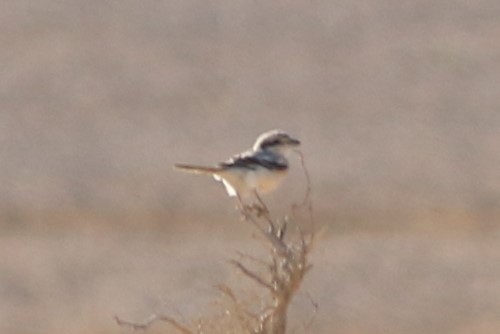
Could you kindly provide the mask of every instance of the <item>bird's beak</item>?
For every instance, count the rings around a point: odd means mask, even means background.
[[[301,143],[298,139],[292,138],[290,138],[289,143],[290,144],[295,146],[299,146]]]

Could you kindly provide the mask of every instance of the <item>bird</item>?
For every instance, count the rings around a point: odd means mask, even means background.
[[[291,152],[298,149],[301,143],[299,140],[293,137],[282,130],[274,129],[261,134],[254,143],[252,148],[248,150],[233,156],[228,160],[220,163],[215,166],[201,166],[186,164],[175,164],[174,168],[181,171],[197,174],[209,175],[213,176],[215,180],[222,182],[225,187],[227,194],[231,197],[237,197],[241,205],[245,199],[256,195],[260,202],[260,195],[274,191],[283,181],[289,169],[288,158]]]

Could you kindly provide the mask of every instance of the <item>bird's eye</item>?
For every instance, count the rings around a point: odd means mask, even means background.
[[[271,140],[264,143],[263,144],[262,146],[265,147],[269,147],[274,146],[281,143],[281,140],[277,139],[273,139],[275,140]]]

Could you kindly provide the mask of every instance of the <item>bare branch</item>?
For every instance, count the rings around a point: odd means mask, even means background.
[[[269,264],[265,261],[254,256],[237,251],[236,253],[242,258],[245,259],[247,259],[258,264],[262,265],[267,267]]]
[[[118,325],[128,327],[134,330],[146,330],[157,321],[167,322],[182,334],[218,333],[231,331],[258,334],[285,334],[287,325],[287,312],[292,300],[300,287],[304,277],[312,267],[308,262],[308,257],[315,239],[315,227],[311,197],[312,190],[310,176],[306,166],[302,152],[298,151],[307,186],[303,199],[300,204],[292,206],[291,216],[295,218],[293,209],[301,210],[300,214],[309,220],[310,226],[304,229],[302,225],[292,228],[288,224],[288,215],[278,219],[273,219],[268,207],[255,190],[255,197],[257,202],[251,205],[245,205],[238,196],[239,209],[244,219],[254,225],[258,232],[251,232],[260,234],[268,250],[267,258],[259,258],[238,251],[239,260],[230,260],[231,264],[256,283],[265,294],[256,305],[245,299],[241,300],[231,288],[223,284],[215,286],[225,297],[224,313],[214,318],[212,317],[193,322],[193,331],[186,327],[169,316],[152,315],[145,323],[135,323],[115,318]],[[310,298],[316,316],[318,305]],[[304,325],[307,331],[314,318]],[[228,328],[228,324],[238,326]],[[250,263],[248,268],[245,263]]]
[[[233,303],[237,303],[237,299],[235,294],[234,293],[231,288],[224,284],[219,284],[215,286],[217,290],[219,290],[221,293],[230,298]]]
[[[121,319],[117,316],[113,317],[119,326],[132,328],[132,329],[137,331],[140,330],[145,331],[156,322],[161,321],[166,322],[170,324],[182,334],[193,334],[195,333],[178,323],[175,319],[164,315],[158,315],[154,314],[148,318],[146,322],[141,324],[127,321]]]
[[[265,287],[271,291],[275,291],[274,290],[273,286],[260,277],[256,274],[248,269],[243,265],[239,262],[235,260],[231,260],[230,262],[237,267],[246,275],[261,285]]]
[[[311,180],[309,172],[306,166],[304,157],[303,153],[299,150],[295,151],[298,153],[300,160],[303,172],[306,179],[306,190],[303,201],[302,201],[301,205],[305,206],[308,203],[310,203],[310,198],[312,190]]]
[[[279,254],[283,256],[287,254],[287,248],[286,244],[282,240],[272,233],[266,230],[260,226],[253,216],[249,215],[247,218],[261,233],[268,240]]]
[[[276,230],[275,224],[270,215],[270,212],[267,206],[258,193],[257,190],[254,190],[254,194],[260,205],[261,205],[262,209],[257,211],[257,217],[264,217],[268,224],[272,234],[275,234],[275,230]]]
[[[118,316],[114,316],[114,318],[116,322],[119,326],[132,328],[132,329],[137,331],[140,330],[145,330],[150,327],[150,325],[156,321],[157,319],[156,315],[152,315],[145,323],[139,324],[140,323],[135,323],[120,319]]]
[[[304,330],[309,331],[311,325],[312,325],[316,318],[318,314],[319,308],[319,304],[311,297],[309,293],[305,293],[308,298],[310,302],[313,307],[313,313],[309,320],[304,325]]]

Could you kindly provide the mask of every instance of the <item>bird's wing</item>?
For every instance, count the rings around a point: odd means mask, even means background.
[[[235,156],[225,162],[220,164],[221,168],[236,167],[252,170],[255,170],[260,167],[267,168],[273,170],[285,170],[288,166],[286,162],[279,157],[273,157],[272,155],[260,152],[248,151],[241,154]]]

